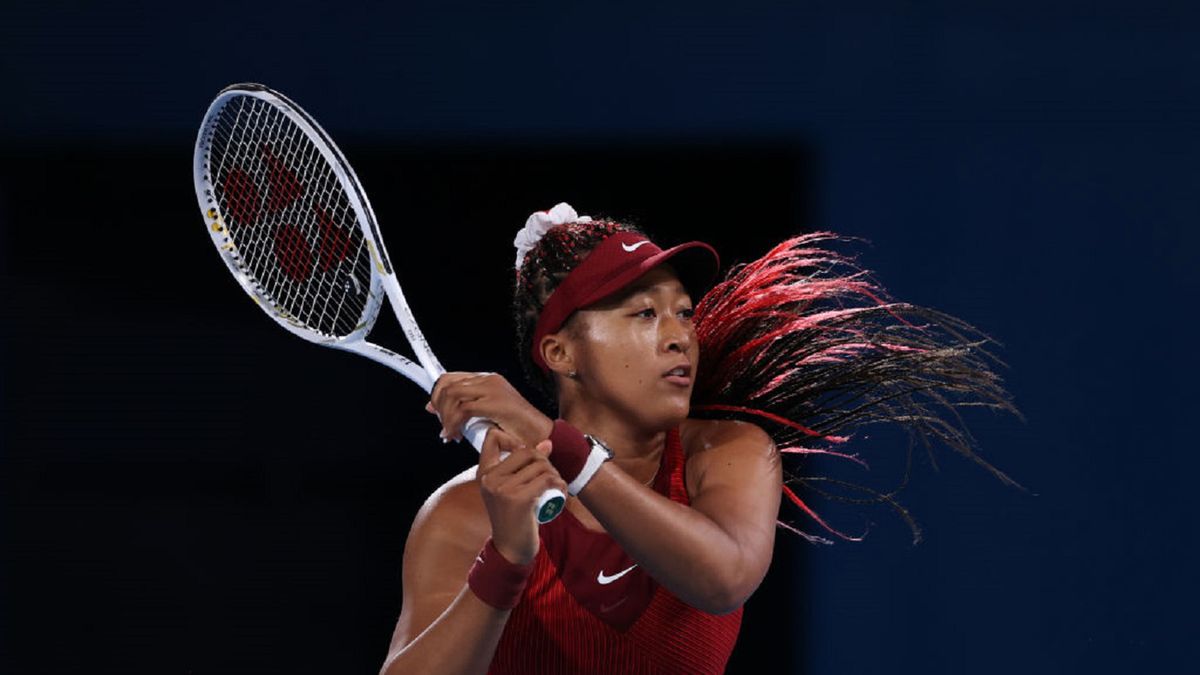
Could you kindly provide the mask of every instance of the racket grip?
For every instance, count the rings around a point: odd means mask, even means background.
[[[469,418],[463,428],[464,435],[477,451],[482,452],[484,442],[492,424],[490,420],[480,417]]]
[[[555,488],[549,488],[540,495],[535,506],[535,514],[539,524],[545,524],[554,520],[561,512],[565,505],[566,497],[563,492]],[[478,417],[473,417],[468,420],[463,429],[464,435],[477,450],[481,451],[488,432],[493,423],[489,419]]]

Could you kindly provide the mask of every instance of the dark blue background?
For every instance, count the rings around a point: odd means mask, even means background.
[[[823,228],[871,239],[860,256],[896,297],[961,316],[1003,343],[1004,378],[1029,423],[983,413],[967,418],[986,456],[1031,491],[1012,490],[948,451],[920,463],[902,499],[923,526],[926,541],[913,548],[903,522],[885,511],[872,512],[866,541],[814,547],[783,536],[769,581],[749,607],[737,668],[769,656],[795,672],[1167,672],[1195,653],[1192,492],[1197,463],[1183,430],[1195,403],[1200,56],[1200,13],[1188,3],[744,3],[733,5],[630,3],[563,7],[562,3],[235,3],[203,5],[52,3],[3,8],[0,209],[3,322],[0,425],[0,663],[6,672],[55,672],[89,665],[102,672],[221,672],[309,667],[343,672],[377,667],[398,608],[398,564],[404,534],[421,498],[472,455],[433,456],[415,390],[372,365],[288,339],[243,300],[202,239],[188,177],[194,131],[212,94],[233,81],[263,81],[301,103],[340,141],[370,192],[390,240],[402,222],[420,255],[401,281],[446,364],[516,373],[503,314],[506,244],[527,213],[566,198],[582,211],[637,217],[667,242],[702,236],[737,261],[794,232]],[[883,486],[903,440],[872,432],[861,448]],[[862,517],[834,509],[843,528],[862,531]]]

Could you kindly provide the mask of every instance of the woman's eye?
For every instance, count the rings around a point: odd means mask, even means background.
[[[694,314],[694,308],[687,308],[679,312],[680,316],[686,319],[691,319]]]
[[[654,308],[646,308],[636,313],[635,316],[646,318],[653,318],[656,316]]]

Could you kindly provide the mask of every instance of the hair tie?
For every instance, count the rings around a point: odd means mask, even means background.
[[[531,214],[523,227],[517,234],[514,240],[516,251],[515,269],[520,270],[527,254],[550,229],[558,225],[575,222],[592,222],[590,216],[579,216],[569,204],[562,202],[547,211],[541,211]]]

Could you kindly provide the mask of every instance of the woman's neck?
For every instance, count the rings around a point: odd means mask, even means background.
[[[601,441],[613,451],[617,463],[621,465],[628,463],[635,465],[650,459],[657,462],[665,445],[666,432],[659,430],[649,431],[628,422],[625,416],[606,410],[600,411],[591,406],[570,405],[560,401],[560,416],[584,433],[590,434]]]

